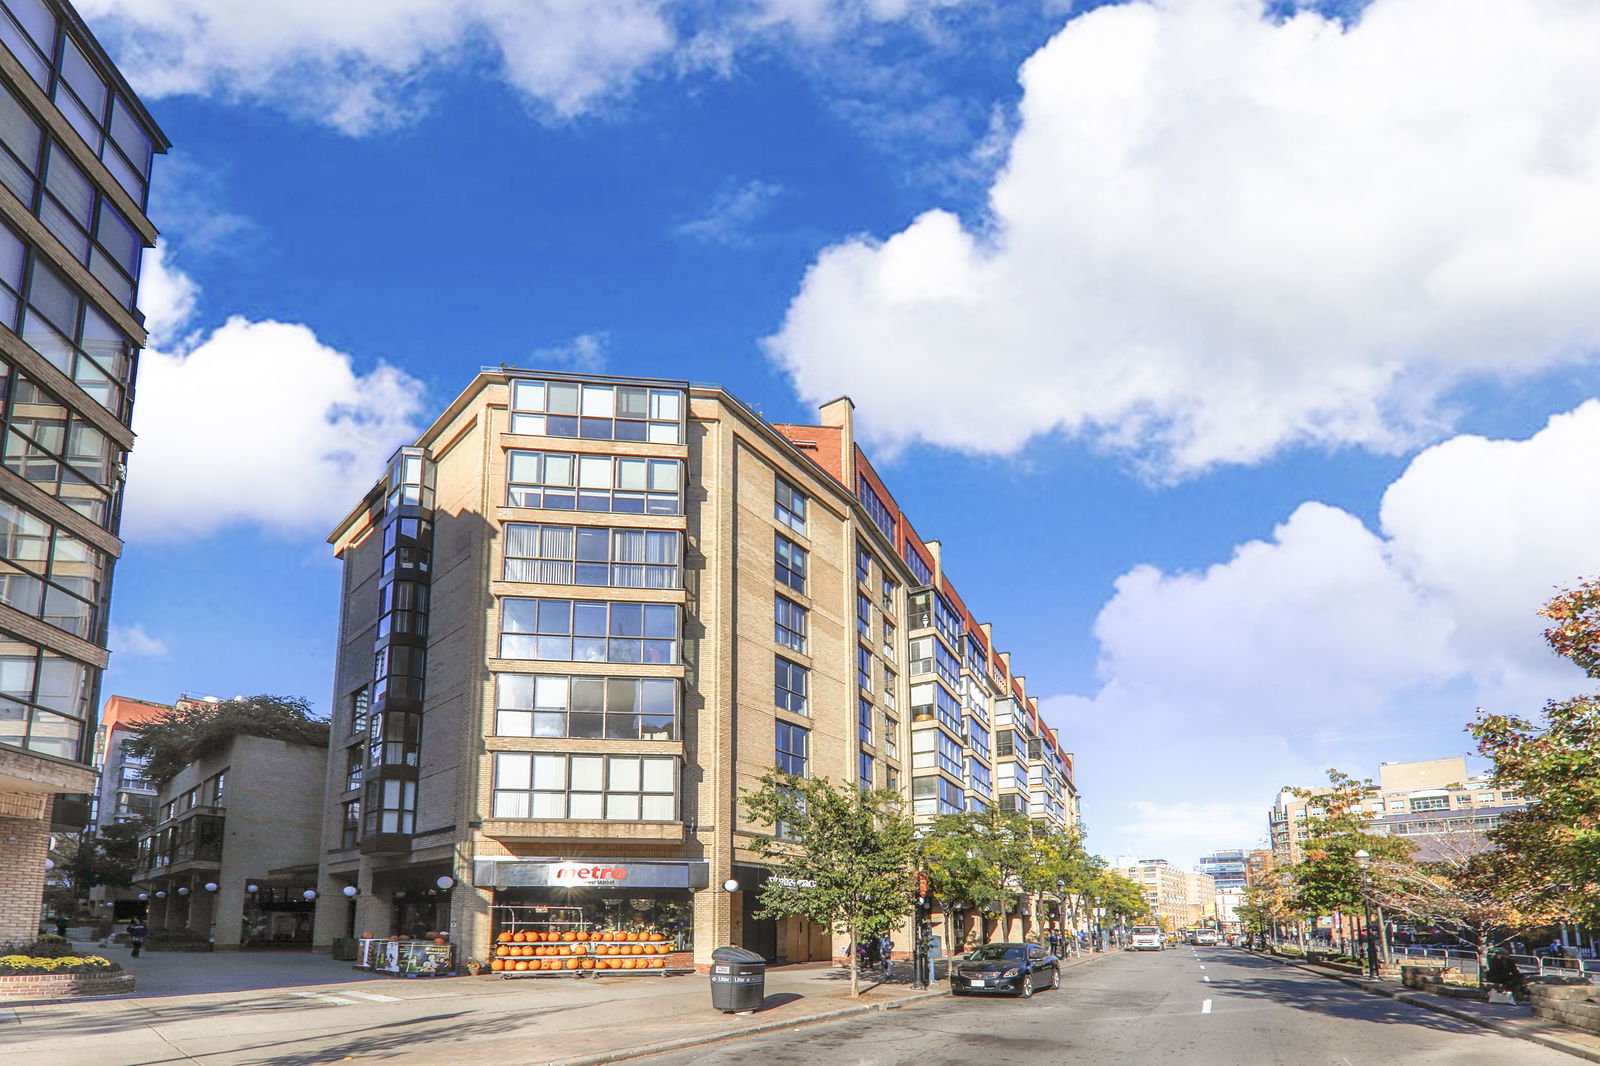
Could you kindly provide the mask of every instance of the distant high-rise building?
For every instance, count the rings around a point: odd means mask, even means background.
[[[1117,872],[1139,884],[1154,919],[1170,930],[1200,926],[1208,916],[1216,915],[1216,885],[1208,874],[1184,871],[1164,859],[1113,860],[1113,867]]]
[[[1217,851],[1201,858],[1196,867],[1197,871],[1211,876],[1218,892],[1241,892],[1247,885],[1246,867],[1247,852],[1244,848]]]
[[[0,561],[6,570],[0,593],[0,832],[7,841],[0,869],[0,942],[30,939],[37,931],[50,829],[85,825],[96,782],[90,763],[102,669],[107,665],[106,635],[111,569],[122,548],[118,533],[125,458],[134,441],[130,426],[136,355],[147,337],[136,299],[141,255],[157,236],[145,214],[152,156],[169,148],[168,141],[73,8],[60,0],[0,0],[0,280]]]

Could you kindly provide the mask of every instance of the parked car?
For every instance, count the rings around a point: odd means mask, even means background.
[[[955,963],[950,974],[952,995],[965,995],[971,993],[1005,992],[1027,998],[1040,988],[1056,989],[1060,987],[1060,964],[1058,958],[1039,945],[1023,943],[991,943],[974,950]]]
[[[1163,950],[1165,946],[1164,938],[1160,928],[1153,926],[1136,926],[1131,929],[1131,934],[1129,946],[1130,950]]]

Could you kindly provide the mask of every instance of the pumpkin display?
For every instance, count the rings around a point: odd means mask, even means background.
[[[590,938],[590,933],[587,931],[579,931],[576,935],[576,940],[579,942],[587,942]]]

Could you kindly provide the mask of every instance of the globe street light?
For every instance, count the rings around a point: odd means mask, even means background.
[[[1378,970],[1377,949],[1372,929],[1373,919],[1368,884],[1368,868],[1371,856],[1364,848],[1355,852],[1353,856],[1360,870],[1361,884],[1360,890],[1364,912],[1365,936],[1369,979],[1376,979]]]

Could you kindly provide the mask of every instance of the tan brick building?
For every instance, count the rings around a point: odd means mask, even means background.
[[[233,737],[224,749],[186,766],[159,788],[153,830],[143,843],[135,890],[148,908],[148,923],[153,932],[187,932],[226,951],[255,946],[311,943],[312,919],[317,876],[328,749],[275,739],[241,735]],[[349,906],[342,896],[332,904]]]
[[[111,571],[121,549],[118,532],[125,457],[134,440],[130,427],[135,360],[147,337],[136,299],[141,253],[157,236],[145,214],[151,160],[169,143],[73,9],[58,0],[0,0],[0,257],[0,430],[5,440],[0,468],[0,763],[0,942],[33,938],[38,928],[50,829],[84,826],[96,780],[89,763],[101,674],[107,662],[106,637]]]
[[[1146,904],[1150,907],[1153,919],[1169,931],[1202,926],[1208,916],[1215,917],[1217,912],[1215,879],[1209,874],[1184,871],[1163,859],[1137,860],[1125,858],[1114,860],[1113,869],[1139,884]]]
[[[1521,809],[1524,803],[1513,792],[1496,786],[1488,774],[1469,775],[1465,757],[1457,756],[1430,760],[1381,763],[1376,786],[1364,795],[1362,807],[1369,824],[1367,832],[1412,838],[1426,857],[1432,838],[1451,833],[1483,833],[1495,827],[1506,812]],[[1312,789],[1308,797],[1299,796],[1294,789],[1282,789],[1269,813],[1273,863],[1281,866],[1301,861],[1308,820],[1320,813],[1317,797],[1328,793],[1327,787]]]
[[[854,441],[850,401],[826,404],[819,426],[771,425],[722,389],[671,381],[569,376],[508,370],[482,372],[329,537],[345,568],[316,941],[368,930],[382,934],[448,930],[468,956],[485,958],[492,936],[510,921],[661,929],[702,964],[724,942],[792,961],[828,956],[832,937],[799,921],[759,921],[754,908],[767,877],[749,849],[754,832],[736,798],[772,768],[903,791],[919,817],[999,802],[1066,826],[1077,819],[1071,762],[984,626],[975,622],[942,569],[938,544],[920,539]],[[347,887],[358,890],[353,916],[338,903]],[[994,777],[1005,737],[1005,789]]]

